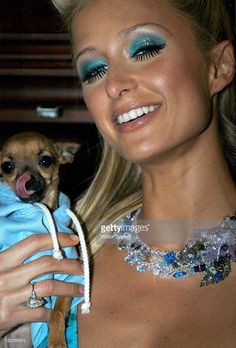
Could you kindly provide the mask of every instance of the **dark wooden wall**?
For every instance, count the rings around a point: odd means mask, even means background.
[[[11,135],[20,131],[31,130],[40,131],[55,140],[77,141],[82,145],[74,163],[63,167],[61,173],[61,188],[73,199],[86,189],[92,177],[99,158],[98,134],[85,106],[76,74],[72,64],[71,51],[68,36],[58,14],[54,9],[49,0],[0,0],[0,145]],[[55,114],[53,118],[41,117],[38,111],[38,107],[54,109],[59,106],[59,112]]]

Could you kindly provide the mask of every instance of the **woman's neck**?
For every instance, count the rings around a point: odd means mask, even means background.
[[[221,145],[217,141],[213,142],[209,142],[207,137],[203,138],[198,141],[188,144],[188,149],[178,149],[170,154],[158,159],[154,164],[147,164],[143,166],[143,207],[139,217],[143,219],[170,220],[177,219],[185,220],[206,219],[221,219],[224,215],[231,214],[236,210],[236,187],[230,174],[228,166],[221,149]]]

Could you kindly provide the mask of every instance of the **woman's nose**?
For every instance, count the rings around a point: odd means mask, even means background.
[[[108,96],[113,99],[117,99],[123,96],[124,95],[131,93],[137,88],[137,82],[134,75],[127,69],[123,67],[112,67],[110,66],[107,74],[106,85],[106,91]]]

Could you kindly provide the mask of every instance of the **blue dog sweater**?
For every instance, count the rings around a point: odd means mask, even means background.
[[[0,252],[4,251],[14,244],[33,234],[44,233],[49,233],[49,228],[47,219],[40,207],[30,203],[23,203],[18,196],[16,196],[12,189],[0,181]],[[83,295],[72,299],[66,334],[68,348],[78,348],[77,327],[77,305],[83,301]],[[66,209],[70,207],[70,202],[67,196],[60,192],[59,197],[59,207],[54,211],[53,215],[58,231],[62,232],[71,233],[71,229],[68,227],[70,223],[70,219],[66,213]],[[42,322],[36,322],[31,324],[32,341],[35,348],[46,348],[48,335],[48,323]],[[84,280],[83,276],[59,274],[48,274],[39,277],[33,280],[35,282],[47,279],[52,279],[69,282],[73,282],[83,284]],[[63,249],[66,258],[78,259],[78,255],[75,247],[68,247]],[[54,250],[47,250],[45,251],[40,251],[24,261],[24,263],[34,260],[42,256],[47,255],[52,256]],[[47,308],[53,308],[55,304],[57,297],[44,297],[47,302],[44,306]]]

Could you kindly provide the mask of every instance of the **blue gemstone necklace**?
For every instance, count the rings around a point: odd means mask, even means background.
[[[215,227],[208,230],[196,230],[193,234],[197,239],[190,240],[185,245],[183,249],[176,251],[166,251],[153,249],[142,241],[135,229],[136,219],[138,211],[134,211],[119,221],[119,228],[115,229],[112,235],[118,242],[118,249],[127,252],[125,259],[126,262],[136,267],[138,272],[143,272],[150,271],[156,276],[163,278],[169,278],[178,279],[193,275],[200,272],[204,274],[199,286],[215,284],[225,279],[229,274],[231,270],[231,262],[236,262],[236,216],[227,216]]]

